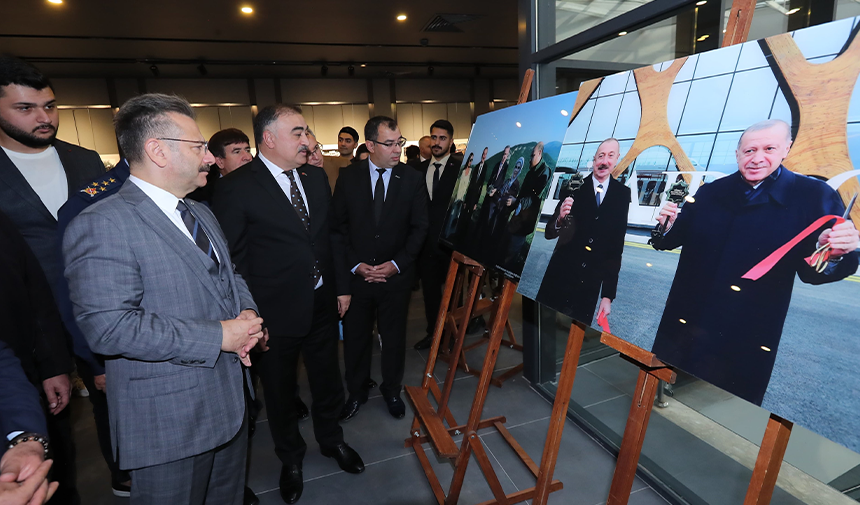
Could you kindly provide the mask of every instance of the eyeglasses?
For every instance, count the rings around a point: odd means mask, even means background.
[[[196,145],[202,147],[204,151],[208,149],[208,142],[206,141],[195,140],[191,140],[172,138],[155,138],[158,140],[173,141],[191,143]]]
[[[393,140],[385,142],[379,142],[375,140],[369,140],[376,144],[385,146],[387,148],[391,148],[395,146],[395,145],[402,148],[408,140],[402,136],[396,141]]]
[[[318,142],[311,151],[311,155],[312,154],[322,153],[323,147],[323,145],[322,144]]]

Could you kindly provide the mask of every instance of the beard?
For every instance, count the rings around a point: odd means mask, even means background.
[[[0,129],[9,137],[27,147],[32,148],[38,148],[47,147],[51,145],[55,139],[57,134],[57,130],[55,126],[50,124],[41,125],[32,132],[27,132],[9,123],[0,116]],[[47,137],[35,136],[35,130],[45,126],[50,127],[53,132]]]

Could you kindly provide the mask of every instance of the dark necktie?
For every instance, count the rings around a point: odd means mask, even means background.
[[[306,205],[297,184],[293,170],[284,171],[290,181],[290,199],[295,212],[302,222],[306,230],[310,232],[310,220]],[[313,275],[314,287],[318,284],[321,277],[321,273],[319,267],[316,257],[313,269]]]
[[[374,214],[375,224],[379,224],[382,214],[385,197],[385,190],[383,178],[383,174],[385,173],[385,169],[381,168],[377,168],[378,176],[377,180],[375,184],[373,202],[374,200]]]
[[[603,185],[599,183],[598,188],[598,189],[596,193],[596,200],[598,208],[601,205],[603,189]]]
[[[431,191],[430,196],[431,194],[431,201],[434,194],[439,181],[439,171],[441,167],[442,163],[433,163],[434,168],[435,166],[432,181]]]
[[[181,218],[190,233],[195,244],[211,259],[218,265],[218,261],[212,244],[208,236],[196,218],[192,214],[184,201],[180,199],[177,204],[177,209],[180,213]]]

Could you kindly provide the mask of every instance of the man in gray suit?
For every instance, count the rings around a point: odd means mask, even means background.
[[[234,271],[226,240],[209,208],[182,197],[203,184],[214,160],[185,100],[173,96],[148,94],[130,99],[115,116],[116,135],[130,165],[130,177],[116,194],[88,207],[71,222],[64,236],[65,273],[77,322],[93,351],[106,356],[107,387],[113,447],[122,468],[132,470],[131,504],[238,504],[242,503],[247,445],[246,407],[242,381],[250,380],[240,361],[249,366],[248,352],[263,337],[261,322],[245,281]]]

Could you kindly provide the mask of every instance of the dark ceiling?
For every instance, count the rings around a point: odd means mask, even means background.
[[[132,2],[125,0],[65,0],[57,6],[46,0],[11,0],[4,2],[0,24],[0,50],[31,60],[52,77],[153,77],[152,64],[161,77],[318,77],[325,71],[329,77],[349,77],[351,65],[355,77],[465,77],[515,77],[517,73],[517,9],[515,0],[500,0],[415,2],[404,0],[352,1],[314,0],[305,2],[264,0],[151,0]],[[253,7],[253,15],[241,14],[241,6]],[[395,19],[400,13],[408,16],[403,23]]]

